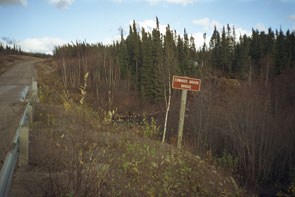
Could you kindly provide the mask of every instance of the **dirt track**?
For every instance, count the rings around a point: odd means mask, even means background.
[[[0,76],[0,137],[0,168],[1,168],[6,156],[7,152],[12,149],[12,141],[14,136],[25,107],[24,97],[26,92],[31,85],[33,76],[36,80],[37,75],[33,65],[39,60],[32,60],[30,61],[25,61],[21,63],[18,63],[9,70]]]

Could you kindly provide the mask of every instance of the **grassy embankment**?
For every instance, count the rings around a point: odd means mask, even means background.
[[[209,158],[202,158],[159,141],[159,130],[154,121],[146,120],[139,124],[127,122],[113,122],[109,114],[102,111],[96,112],[87,105],[87,87],[84,93],[73,95],[62,88],[62,83],[56,71],[56,65],[52,60],[37,64],[40,103],[36,105],[32,132],[30,134],[30,167],[26,169],[25,175],[19,175],[15,183],[23,177],[34,177],[24,185],[26,192],[22,190],[22,194],[39,192],[43,195],[64,196],[192,196],[247,196],[236,184],[232,177],[219,168],[213,165]],[[40,186],[38,191],[36,185]],[[36,188],[31,190],[27,188]]]

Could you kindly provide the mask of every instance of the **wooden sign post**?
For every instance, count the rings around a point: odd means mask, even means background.
[[[181,101],[180,112],[179,124],[178,131],[177,147],[180,148],[181,148],[183,134],[183,130],[185,113],[187,96],[187,91],[195,91],[199,92],[200,91],[201,81],[200,79],[189,78],[187,77],[173,76],[173,77],[172,87],[175,89],[181,89],[182,91]]]

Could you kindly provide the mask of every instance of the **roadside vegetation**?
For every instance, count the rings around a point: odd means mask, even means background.
[[[167,133],[165,137],[166,141],[172,144],[176,142],[180,94],[179,90],[173,90],[169,93],[172,75],[179,75],[199,78],[203,81],[200,93],[189,93],[187,107],[184,132],[184,148],[192,153],[212,156],[217,164],[229,168],[234,173],[240,184],[261,195],[293,195],[294,187],[295,145],[294,147],[295,95],[294,77],[295,69],[295,33],[290,31],[274,30],[270,28],[266,31],[252,30],[252,36],[243,35],[237,38],[235,28],[228,25],[220,31],[215,28],[208,47],[205,42],[201,49],[196,49],[193,37],[186,32],[181,36],[167,26],[165,35],[159,32],[159,22],[157,18],[156,28],[149,32],[144,29],[138,29],[135,20],[130,27],[128,36],[124,36],[122,31],[121,41],[108,46],[100,44],[90,44],[78,41],[55,49],[54,55],[59,75],[62,80],[63,87],[77,96],[79,87],[83,84],[83,77],[85,73],[89,73],[87,87],[88,102],[95,111],[103,111],[107,114],[111,113],[114,120],[123,119],[130,119],[135,122],[143,118],[143,113],[155,118],[161,137],[163,133],[163,127],[165,120],[165,112],[168,111]],[[168,108],[168,103],[172,103],[169,112]]]
[[[88,74],[84,74],[81,80],[81,87],[79,91],[69,92],[63,88],[61,79],[56,72],[58,68],[55,61],[49,60],[37,65],[39,77],[39,93],[40,103],[35,108],[33,129],[31,133],[31,154],[30,164],[31,168],[24,177],[37,177],[30,181],[26,181],[25,187],[34,194],[40,194],[47,196],[193,196],[247,196],[245,190],[241,189],[228,171],[215,165],[211,157],[207,156],[202,157],[192,154],[185,150],[179,150],[174,146],[161,142],[161,131],[155,120],[147,117],[138,122],[114,120],[111,113],[102,109],[94,111],[89,103],[87,87]],[[37,193],[36,184],[39,189]]]

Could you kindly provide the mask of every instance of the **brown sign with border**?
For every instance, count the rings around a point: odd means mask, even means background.
[[[193,91],[200,91],[201,84],[201,80],[199,79],[185,77],[177,76],[173,76],[173,80],[172,87],[175,89],[179,89]]]

